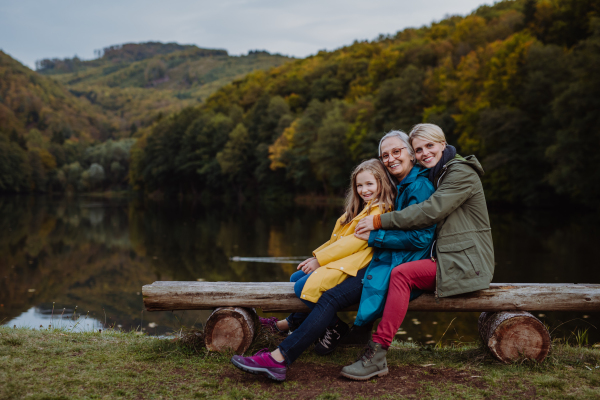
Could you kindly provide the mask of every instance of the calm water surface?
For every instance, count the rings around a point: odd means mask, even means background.
[[[143,312],[141,286],[160,280],[253,281],[287,281],[296,265],[281,257],[303,258],[327,239],[340,212],[339,207],[264,206],[232,207],[171,202],[166,203],[82,198],[20,197],[0,197],[0,323],[35,328],[61,327],[75,331],[110,328],[142,330],[152,335],[170,335],[184,326],[204,324],[209,311],[165,312]],[[599,218],[582,213],[565,216],[556,211],[526,211],[521,213],[491,210],[491,216],[496,258],[495,282],[584,283],[600,283],[600,270],[593,262],[594,251],[600,242]],[[443,341],[471,341],[477,339],[477,313],[440,313],[410,312],[397,338],[427,343]],[[540,317],[552,330],[555,337],[569,337],[576,329],[589,329],[590,344],[600,340],[600,314],[546,313]],[[350,322],[354,315],[346,312],[343,317]]]

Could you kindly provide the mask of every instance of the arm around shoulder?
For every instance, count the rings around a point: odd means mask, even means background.
[[[386,249],[403,250],[415,251],[430,246],[435,230],[435,223],[418,229],[405,229],[401,230],[393,229],[387,230],[383,229],[371,231],[368,242],[369,246]],[[418,205],[429,198],[432,194],[433,188],[429,181],[414,182],[407,190],[411,190],[405,203],[406,209]],[[387,215],[396,213],[395,212],[382,214],[382,218]]]
[[[481,188],[481,182],[478,175],[471,167],[460,164],[450,166],[441,184],[435,192],[426,200],[420,203],[409,206],[402,210],[384,214],[380,217],[383,229],[403,229],[407,230],[420,229],[439,223],[460,206],[475,193],[476,189]]]

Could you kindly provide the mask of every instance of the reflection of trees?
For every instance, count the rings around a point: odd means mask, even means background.
[[[59,314],[64,306],[71,310],[77,305],[78,311],[104,321],[104,311],[109,323],[114,322],[127,326],[139,324],[142,308],[141,286],[157,280],[262,281],[286,281],[295,268],[292,264],[230,262],[232,256],[262,257],[305,256],[328,238],[339,211],[336,207],[320,209],[273,207],[231,209],[225,206],[211,207],[181,203],[163,204],[106,200],[56,199],[37,197],[0,197],[0,305],[0,320],[9,320],[36,305],[51,307],[53,301]],[[597,239],[596,222],[586,216],[561,219],[553,213],[551,218],[542,213],[491,213],[497,264],[495,282],[599,282],[600,272],[588,268],[585,258]],[[425,342],[427,333],[435,339],[441,335],[454,316],[458,316],[445,338],[471,340],[476,337],[476,313],[410,313],[404,326],[408,337]],[[164,325],[172,325],[173,317],[170,313],[153,313],[143,318]],[[411,318],[418,318],[421,324],[412,324]]]
[[[281,211],[263,210],[259,212],[247,210],[233,212],[225,207],[216,208],[159,207],[155,205],[146,205],[130,210],[130,234],[133,248],[142,250],[153,259],[153,263],[157,276],[169,275],[173,280],[244,281],[276,281],[287,280],[291,271],[287,265],[234,262],[228,260],[234,256],[258,256],[306,255],[328,237],[335,220],[331,220],[325,230],[321,230],[316,234],[312,233],[314,222],[321,219],[316,215],[306,218],[305,214],[315,214],[308,210],[291,210]],[[311,222],[302,224],[302,220]]]
[[[312,250],[328,239],[339,212],[337,208],[310,209],[278,206],[234,209],[224,206],[143,203],[138,201],[120,201],[42,198],[38,197],[0,197],[0,305],[0,320],[12,318],[34,306],[50,307],[55,301],[58,314],[65,307],[87,313],[103,322],[106,311],[107,321],[129,326],[139,325],[142,307],[141,287],[156,280],[263,281],[286,281],[295,269],[295,265],[283,264],[233,262],[229,259],[234,256],[265,257],[309,255]],[[600,272],[588,268],[584,260],[597,238],[596,222],[588,217],[561,219],[554,214],[550,217],[542,213],[491,213],[497,264],[495,282],[599,282]],[[409,313],[402,328],[408,332],[399,338],[413,337],[417,341],[437,340],[453,318],[458,316],[444,339],[474,340],[478,313]],[[163,312],[144,316],[145,321],[151,320],[165,326],[177,325],[172,314]],[[546,312],[548,321],[554,326],[571,318]],[[184,323],[191,323],[198,314],[206,318],[206,313],[188,313]],[[411,318],[417,318],[422,324],[413,324]]]
[[[129,250],[126,232],[126,218],[122,218],[123,208],[107,208],[106,218],[90,219],[88,211],[76,202],[61,202],[58,208],[51,200],[11,198],[1,198],[0,203],[0,220],[2,224],[9,223],[8,229],[1,229],[5,233],[10,229],[10,234],[1,234],[0,241],[0,301],[5,307],[0,308],[0,319],[13,317],[36,304],[56,302],[57,308],[78,306],[84,314],[89,310],[99,315],[103,315],[102,308],[106,309],[107,314],[125,319],[139,315],[142,307],[141,297],[136,295],[142,285],[153,280],[152,271],[145,267],[145,260]]]
[[[0,201],[0,301],[0,319],[11,319],[33,306],[41,304],[50,305],[55,301],[58,314],[65,307],[72,309],[76,304],[83,315],[88,311],[102,321],[105,311],[109,320],[124,324],[129,321],[139,321],[142,308],[141,287],[156,280],[269,281],[287,280],[294,267],[290,265],[230,262],[229,258],[236,255],[258,256],[305,255],[327,238],[334,221],[327,212],[325,219],[318,210],[230,210],[224,207],[207,209],[199,206],[145,204],[138,202],[96,200],[2,197]],[[168,313],[152,314],[152,319],[157,322],[171,318]],[[324,219],[329,222],[317,223],[317,229],[305,221],[320,221]]]
[[[598,218],[585,214],[571,213],[567,216],[555,211],[528,211],[518,212],[491,213],[491,224],[495,250],[496,266],[494,282],[518,282],[563,283],[567,282],[592,283],[600,282],[600,270],[588,268],[590,249],[593,249],[598,240]]]

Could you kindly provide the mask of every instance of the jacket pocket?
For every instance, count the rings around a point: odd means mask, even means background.
[[[460,242],[442,245],[438,246],[437,251],[440,253],[438,257],[441,265],[444,269],[445,273],[448,277],[456,280],[467,279],[471,279],[480,276],[482,269],[482,264],[481,257],[474,241],[471,239]]]

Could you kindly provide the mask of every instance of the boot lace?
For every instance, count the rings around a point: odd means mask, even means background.
[[[367,345],[365,349],[365,350],[364,354],[360,356],[357,360],[358,361],[362,361],[366,362],[372,359],[376,352],[376,348],[374,348],[370,346]]]

